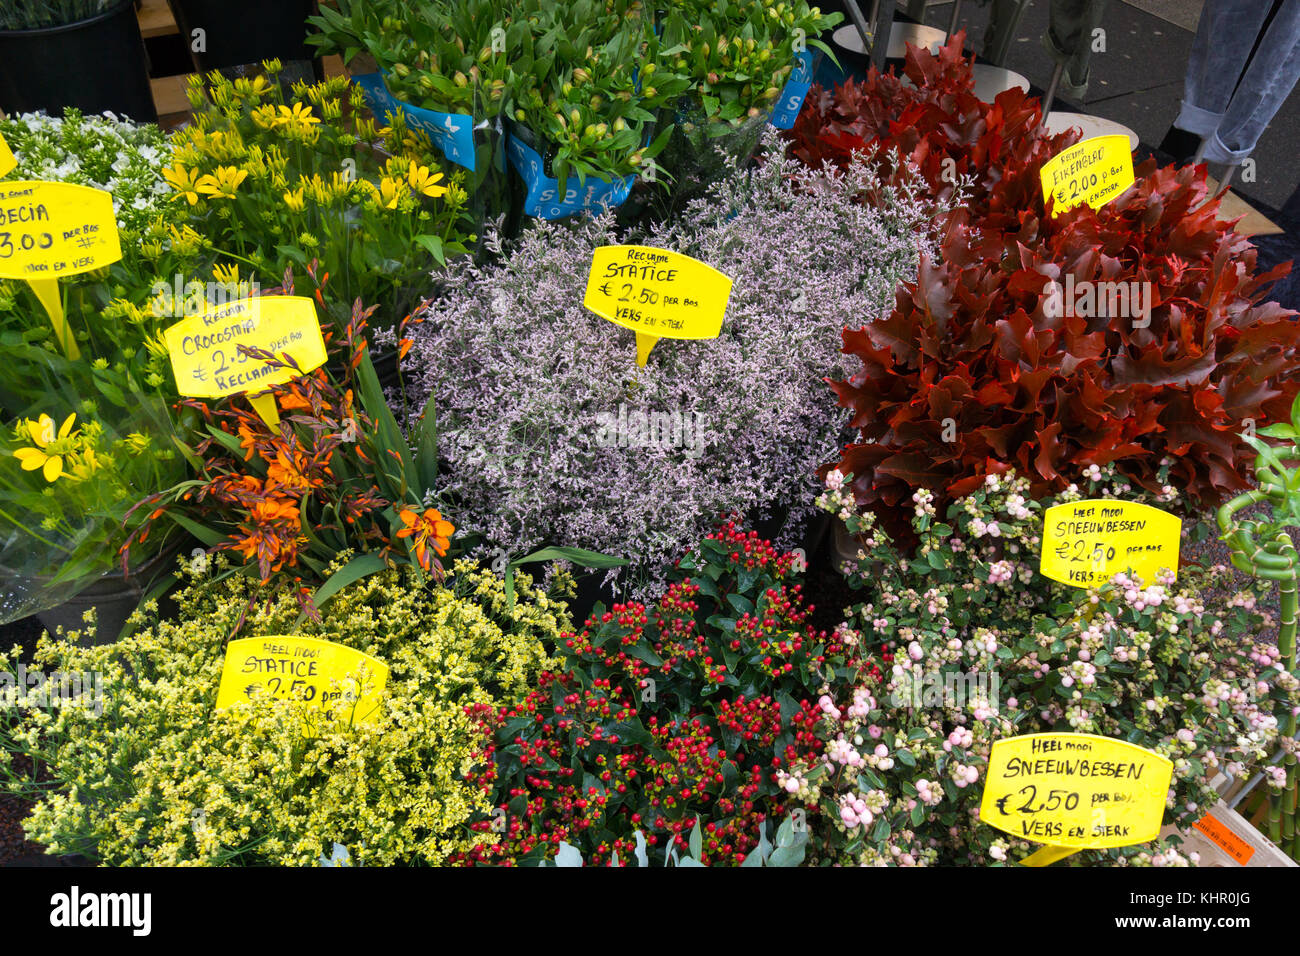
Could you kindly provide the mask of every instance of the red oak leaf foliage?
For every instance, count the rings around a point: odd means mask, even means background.
[[[790,153],[815,169],[828,162],[843,169],[854,152],[867,152],[887,170],[911,165],[923,176],[935,198],[948,200],[958,180],[973,178],[973,201],[968,205],[976,219],[1016,219],[1021,211],[1031,208],[1042,199],[1037,170],[1045,160],[1078,141],[1079,135],[1074,129],[1051,137],[1031,135],[1042,119],[1039,101],[1017,88],[1001,93],[991,105],[980,100],[973,92],[972,58],[962,53],[963,31],[935,54],[909,45],[902,77],[872,69],[864,82],[851,80],[832,91],[814,86],[787,138]]]
[[[1206,202],[1205,169],[1138,167],[1136,185],[1097,211],[1082,206],[1050,218],[1045,208],[1038,176],[1042,163],[1078,138],[1037,136],[1038,105],[1013,89],[984,105],[970,94],[969,66],[954,41],[936,56],[910,49],[906,71],[915,88],[873,71],[866,81],[813,96],[792,132],[790,149],[807,162],[843,162],[854,148],[896,164],[899,154],[916,164],[937,194],[952,188],[941,161],[947,157],[976,182],[974,201],[945,217],[938,261],[922,261],[917,282],[899,286],[892,315],[843,334],[845,352],[859,356],[863,368],[850,380],[831,384],[860,436],[834,467],[855,474],[854,494],[886,519],[921,486],[947,501],[970,492],[989,474],[1015,469],[1030,478],[1037,497],[1062,490],[1089,464],[1111,464],[1135,484],[1158,492],[1161,460],[1172,462],[1168,479],[1192,506],[1208,506],[1245,487],[1252,450],[1238,438],[1248,419],[1259,425],[1284,418],[1300,385],[1297,314],[1261,299],[1266,285],[1289,271],[1289,264],[1255,277],[1256,249],[1218,218],[1218,202]]]

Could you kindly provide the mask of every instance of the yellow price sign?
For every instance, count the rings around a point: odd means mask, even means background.
[[[298,699],[317,704],[323,709],[345,705],[341,713],[350,714],[351,724],[374,721],[388,674],[387,664],[355,649],[321,639],[287,636],[269,636],[236,640],[228,643],[215,708],[224,709],[239,701],[269,696],[278,700]]]
[[[707,264],[671,250],[635,245],[599,246],[594,253],[583,305],[593,312],[636,333],[638,366],[645,366],[650,352],[659,338],[698,339],[716,338],[720,333],[732,285],[731,279]]]
[[[185,396],[214,398],[253,392],[263,392],[273,386],[283,384],[325,363],[327,355],[314,302],[310,298],[291,296],[272,296],[243,299],[215,307],[171,325],[164,334],[178,391]],[[288,353],[300,369],[280,368],[246,355],[238,346],[247,346],[281,356]],[[250,398],[256,410],[273,428],[279,423],[272,395],[258,395]]]
[[[1174,764],[1163,756],[1121,740],[1088,734],[1066,733],[1042,733],[996,740],[991,749],[979,819],[984,823],[1019,838],[1049,845],[1021,862],[1030,866],[1045,865],[1079,850],[1127,846],[1153,840],[1159,835]]]
[[[1048,578],[1079,588],[1097,587],[1105,583],[1116,573],[1125,572],[1138,575],[1149,585],[1162,568],[1177,574],[1182,521],[1173,515],[1145,504],[1109,499],[1089,499],[1052,506],[1045,512],[1040,565],[1040,572]]]
[[[0,177],[5,176],[17,166],[17,161],[2,135],[0,135]]]
[[[1059,213],[1085,202],[1095,210],[1118,196],[1135,181],[1130,143],[1126,134],[1098,136],[1081,142],[1063,151],[1042,166],[1040,176],[1044,197],[1055,200],[1054,213]]]
[[[67,326],[57,281],[60,277],[92,271],[122,259],[113,199],[108,192],[74,184],[32,181],[0,182],[0,278],[28,281],[45,308],[66,355],[76,360],[80,353]]]

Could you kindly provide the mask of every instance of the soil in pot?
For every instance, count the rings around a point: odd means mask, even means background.
[[[74,107],[89,115],[108,110],[145,123],[158,120],[149,79],[147,56],[132,0],[123,0],[105,12],[90,19],[62,26],[20,31],[0,31],[0,109],[12,114],[44,110],[51,115],[61,115],[65,107]]]

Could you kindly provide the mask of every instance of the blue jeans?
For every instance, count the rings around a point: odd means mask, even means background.
[[[1270,7],[1268,0],[1205,0],[1188,64],[1181,111],[1173,126],[1209,139],[1202,158],[1216,164],[1236,165],[1254,152],[1258,139],[1300,78],[1300,0],[1284,0],[1248,67],[1246,63]]]

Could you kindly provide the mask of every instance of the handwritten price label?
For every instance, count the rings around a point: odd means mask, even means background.
[[[0,278],[33,280],[55,278],[91,271],[121,259],[121,251],[111,193],[75,184],[28,181],[0,183]]]
[[[1043,165],[1040,176],[1045,199],[1055,199],[1054,213],[1059,213],[1085,202],[1095,210],[1119,195],[1135,181],[1130,144],[1127,135],[1119,134],[1091,138],[1065,150]]]
[[[183,395],[212,398],[262,391],[295,379],[300,373],[292,368],[277,368],[246,355],[239,349],[240,345],[271,352],[278,357],[288,353],[304,373],[323,365],[327,357],[314,302],[310,298],[270,296],[239,300],[182,320],[166,330],[165,338],[178,390]],[[273,427],[278,421],[273,400],[253,403],[256,409]]]
[[[91,271],[118,261],[122,257],[112,196],[107,192],[73,184],[32,181],[0,182],[0,278],[26,280],[48,313],[57,338],[68,358],[79,359],[79,349],[67,325],[57,281],[59,277]]]
[[[1151,583],[1162,568],[1177,573],[1182,521],[1173,515],[1144,504],[1106,499],[1092,499],[1058,505],[1048,509],[1045,515],[1040,570],[1045,577],[1076,587],[1087,588],[1105,584],[1113,574],[1127,571]]]
[[[1046,733],[1007,738],[993,743],[979,817],[981,822],[1022,839],[1050,845],[1050,858],[1060,858],[1072,850],[1126,846],[1155,839],[1159,833],[1174,765],[1167,758],[1124,741],[1094,735],[1067,733]]]
[[[17,161],[3,137],[4,136],[0,136],[0,177],[5,176],[17,166]]]
[[[635,245],[601,246],[595,250],[584,301],[586,308],[614,323],[634,331],[637,336],[638,365],[644,366],[651,350],[659,338],[698,339],[716,338],[720,333],[732,285],[731,279],[705,263],[669,250]]]
[[[267,697],[280,700],[298,699],[318,704],[322,709],[344,705],[340,713],[350,717],[350,723],[372,722],[378,712],[378,706],[388,675],[388,665],[368,655],[348,647],[320,639],[285,636],[237,639],[228,644],[215,709],[225,709],[238,701]]]

